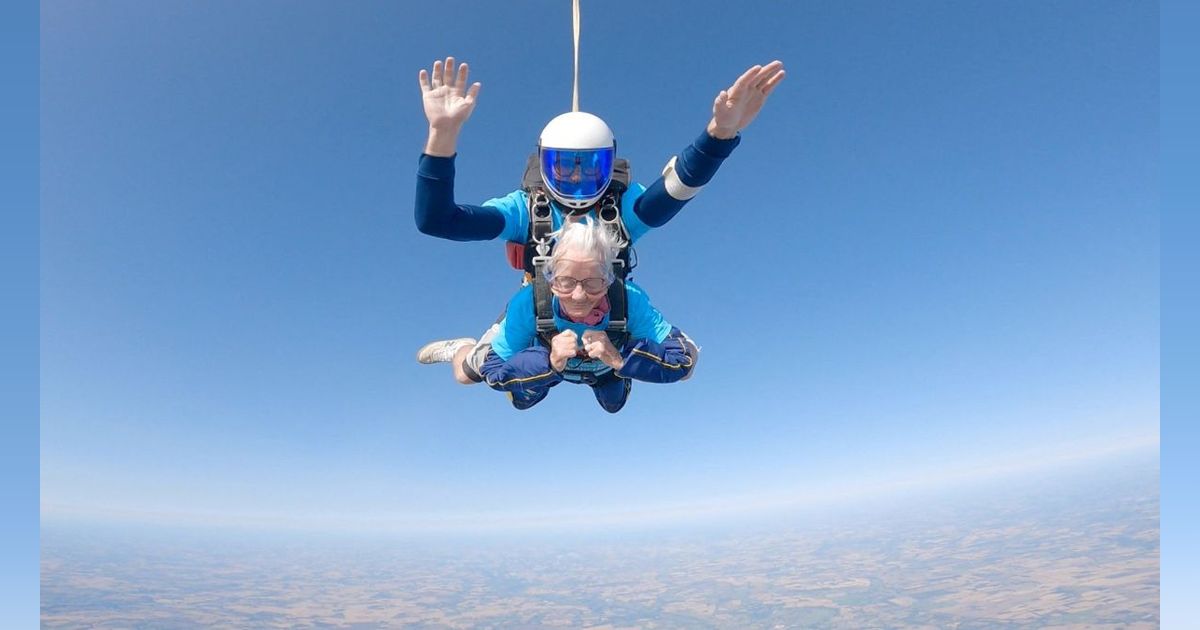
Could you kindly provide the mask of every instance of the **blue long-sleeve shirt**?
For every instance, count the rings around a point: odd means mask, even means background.
[[[481,205],[457,204],[454,197],[455,157],[438,157],[422,154],[418,166],[415,211],[416,225],[421,232],[437,237],[460,241],[491,240],[499,237],[516,242],[525,242],[528,234],[528,212],[526,194],[520,190],[485,202]],[[634,182],[622,197],[622,216],[633,242],[651,229],[662,226],[674,217],[699,189],[710,181],[725,158],[729,156],[740,141],[740,136],[726,140],[714,138],[705,132],[675,158],[664,173],[647,188]],[[553,229],[561,227],[562,213],[553,202]]]

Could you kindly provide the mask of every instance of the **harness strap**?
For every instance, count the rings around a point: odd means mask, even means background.
[[[530,230],[528,242],[534,246],[534,258],[548,258],[551,251],[551,235],[553,231],[552,212],[549,195],[540,187],[530,190],[528,194],[530,218]]]
[[[533,247],[533,255],[530,264],[534,288],[536,325],[539,333],[554,329],[550,287],[546,278],[552,245],[550,236],[553,231],[551,209],[548,195],[540,187],[529,191],[530,228],[529,242]]]
[[[557,332],[554,319],[552,299],[552,294],[549,283],[544,272],[549,260],[539,261],[532,279],[534,292],[534,305],[537,331],[538,335],[548,348],[550,345],[550,340]]]
[[[610,316],[607,331],[611,339],[614,333],[627,336],[627,304],[625,282],[619,273],[608,289],[607,295],[610,306]],[[624,338],[620,343],[613,342],[619,348],[624,342]],[[614,267],[621,262],[616,261]]]

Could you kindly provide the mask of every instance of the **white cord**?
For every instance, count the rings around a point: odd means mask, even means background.
[[[574,41],[574,78],[573,107],[572,111],[579,112],[579,50],[580,28],[580,13],[579,0],[573,0],[573,19]]]

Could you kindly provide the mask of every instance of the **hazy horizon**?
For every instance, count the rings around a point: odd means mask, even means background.
[[[866,484],[827,485],[798,491],[792,495],[779,492],[717,499],[707,504],[664,506],[628,506],[623,510],[563,511],[549,514],[467,513],[452,515],[409,515],[405,519],[386,513],[330,516],[315,519],[301,514],[258,515],[132,512],[43,508],[42,522],[57,526],[94,524],[112,528],[141,527],[255,534],[271,534],[375,536],[533,536],[584,533],[657,531],[677,527],[736,527],[783,514],[828,511],[835,513],[864,509],[870,505],[888,505],[911,498],[919,502],[938,502],[974,489],[1028,484],[1039,479],[1085,479],[1097,470],[1105,477],[1108,465],[1139,468],[1151,461],[1157,466],[1158,439],[1112,445],[1106,449],[1033,459],[1027,455],[1004,462],[977,462],[970,467],[941,468],[939,477],[901,476]]]

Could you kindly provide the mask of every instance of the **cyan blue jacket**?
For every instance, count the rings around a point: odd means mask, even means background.
[[[498,333],[492,340],[492,347],[480,371],[486,383],[493,389],[532,396],[563,381],[563,375],[551,368],[548,348],[543,345],[537,335],[532,286],[527,284],[510,301]],[[690,374],[694,360],[687,352],[681,331],[670,324],[650,302],[646,293],[633,282],[626,282],[628,340],[619,350],[625,362],[616,375],[623,378],[660,383],[676,382]],[[559,315],[558,299],[554,297],[552,303],[556,328],[560,331],[572,329],[580,336],[587,330],[604,330],[608,324],[608,316],[595,325],[590,326],[566,320]]]
[[[485,202],[481,205],[455,204],[454,195],[455,157],[438,157],[423,154],[418,165],[415,211],[416,224],[420,232],[445,239],[461,241],[490,240],[502,237],[506,240],[525,243],[528,233],[528,211],[525,193],[520,190]],[[622,198],[622,218],[634,242],[650,229],[664,225],[691,199],[690,195],[675,193],[683,199],[671,195],[666,177],[661,176],[647,188],[633,182]],[[717,139],[704,132],[675,159],[674,170],[680,184],[687,188],[695,189],[706,185],[740,141],[740,136],[727,140]],[[552,201],[554,229],[561,226],[562,213]]]

